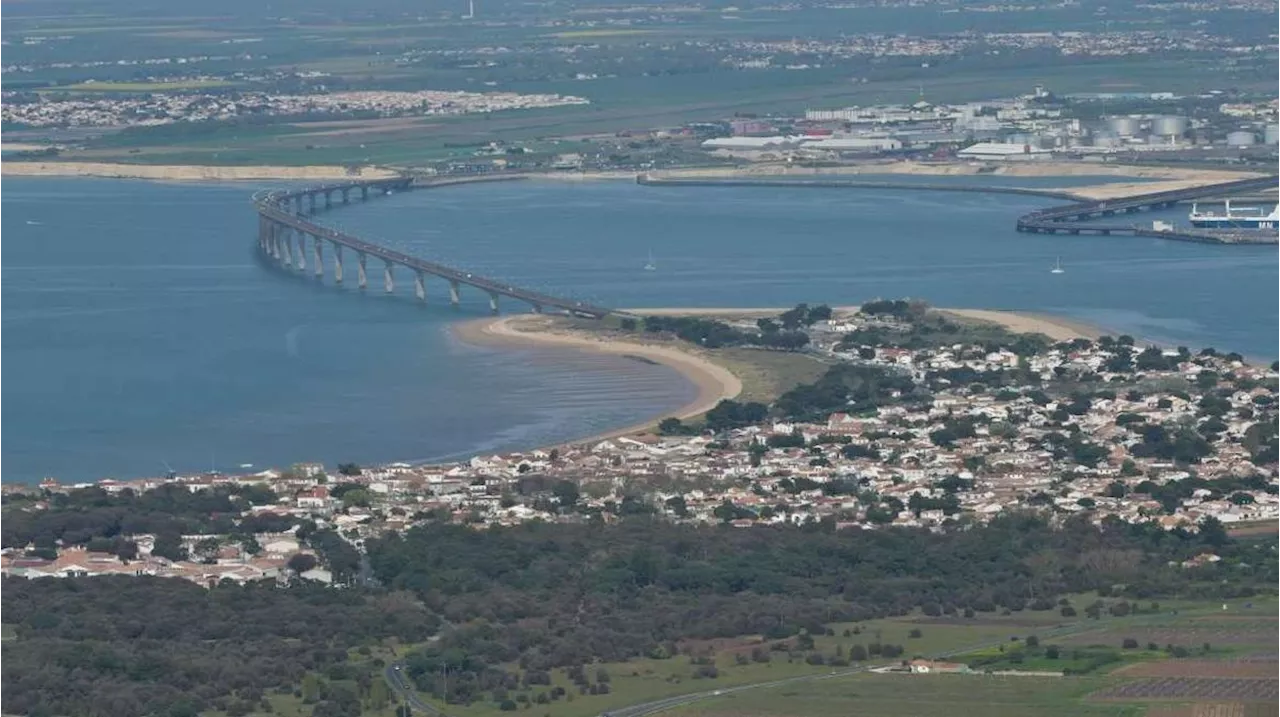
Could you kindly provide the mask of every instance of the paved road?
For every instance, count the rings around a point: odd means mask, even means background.
[[[440,717],[447,717],[444,712],[433,706],[420,700],[403,673],[403,663],[396,662],[388,665],[384,670],[384,677],[393,690],[405,700],[415,711]]]

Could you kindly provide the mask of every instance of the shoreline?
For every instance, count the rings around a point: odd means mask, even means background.
[[[694,399],[681,406],[644,421],[604,432],[562,442],[556,445],[592,443],[622,436],[647,432],[664,418],[673,417],[685,420],[705,413],[722,400],[736,398],[743,390],[742,381],[725,367],[689,350],[636,342],[592,338],[562,329],[549,329],[549,318],[537,315],[516,315],[473,319],[453,324],[448,328],[454,337],[470,345],[488,348],[565,348],[657,363],[672,369],[696,387],[697,393]]]
[[[588,444],[622,436],[651,433],[659,420],[670,417],[686,420],[703,414],[722,400],[736,398],[743,390],[742,380],[727,367],[700,353],[696,349],[591,336],[551,324],[554,318],[531,314],[471,319],[449,325],[450,334],[464,343],[485,348],[561,348],[615,356],[660,364],[674,370],[698,389],[697,396],[688,403],[648,420],[599,433],[560,442],[556,446]],[[1106,333],[1101,328],[1051,315],[1013,311],[966,309],[934,309],[952,317],[998,324],[1015,333],[1041,333],[1056,341],[1084,338],[1094,339]],[[788,308],[668,308],[626,309],[632,313],[671,316],[710,316],[751,318],[777,315]],[[836,315],[857,312],[858,306],[832,306]]]
[[[396,177],[398,173],[391,170],[373,167],[360,167],[353,172],[340,165],[282,166],[265,165],[253,166],[154,165],[94,162],[33,162],[9,160],[0,164],[0,175],[18,177],[71,177],[173,181],[262,181],[382,179]]]
[[[1083,200],[1110,199],[1155,191],[1179,189],[1262,175],[1256,172],[1055,161],[999,164],[967,161],[930,162],[889,160],[835,167],[799,167],[766,163],[741,167],[691,167],[670,169],[663,173],[677,178],[807,178],[871,175],[1032,177],[1036,178],[1109,177],[1116,179],[1102,184],[1044,188],[1048,191],[1071,193]],[[174,181],[319,181],[390,178],[398,175],[397,170],[364,165],[353,172],[343,165],[152,165],[115,162],[69,161],[28,161],[11,159],[0,165],[0,174],[18,177],[80,177]],[[597,171],[539,172],[533,178],[562,182],[633,181],[638,171]],[[1123,182],[1124,178],[1149,180],[1144,182]]]

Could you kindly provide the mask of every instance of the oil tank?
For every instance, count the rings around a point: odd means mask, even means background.
[[[1188,128],[1188,121],[1186,117],[1178,116],[1163,116],[1152,119],[1152,134],[1162,137],[1180,137],[1186,133]]]
[[[1277,145],[1280,141],[1280,124],[1270,124],[1265,127],[1264,136],[1264,142],[1268,145]]]
[[[1094,147],[1100,147],[1113,148],[1121,145],[1120,137],[1113,132],[1107,131],[1097,131],[1092,133],[1091,139]]]
[[[1140,125],[1139,119],[1135,117],[1121,116],[1109,117],[1106,121],[1107,130],[1121,137],[1131,137],[1138,133]]]
[[[1256,141],[1256,137],[1252,132],[1244,131],[1236,131],[1228,134],[1226,138],[1227,145],[1231,147],[1244,147],[1254,145]]]

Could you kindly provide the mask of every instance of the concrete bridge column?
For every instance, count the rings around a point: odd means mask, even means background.
[[[394,292],[393,263],[389,262],[385,262],[384,273],[384,285],[386,293],[390,294]]]
[[[292,267],[291,239],[287,228],[281,227],[281,231],[278,240],[278,242],[281,247],[283,255],[283,262],[286,267]]]
[[[335,283],[342,284],[344,280],[344,270],[342,252],[342,245],[335,242],[333,245],[334,255],[334,263]]]
[[[297,250],[298,248],[296,264],[299,271],[305,271],[306,267],[306,257],[305,234],[298,229],[296,232]]]
[[[268,237],[270,254],[278,263],[282,257],[278,226],[273,224],[269,228],[269,233]]]
[[[492,313],[497,314],[499,311],[499,297],[500,295],[496,292],[489,292],[490,300],[490,308]]]
[[[345,187],[341,189],[341,200],[342,204],[349,204],[350,199],[349,195],[350,191],[350,187]]]
[[[360,188],[362,201],[367,201],[368,199],[369,189],[367,185],[361,185]]]
[[[362,290],[367,289],[367,270],[366,272],[367,255],[362,252],[358,252],[358,287]]]
[[[458,307],[460,304],[460,284],[456,281],[450,281],[450,302],[454,307]]]
[[[316,210],[316,196],[314,193],[306,194],[308,206],[308,212],[311,214],[315,214]]]
[[[324,272],[323,261],[323,254],[322,249],[323,243],[319,237],[313,237],[314,265],[315,276],[317,279],[322,278]]]
[[[543,313],[543,309],[541,305],[536,303],[531,304],[533,314],[539,314]]]
[[[332,207],[332,190],[326,190],[324,194],[324,202],[326,210]]]
[[[426,291],[424,273],[421,271],[416,271],[415,280],[415,293],[417,298],[421,301],[426,302]]]

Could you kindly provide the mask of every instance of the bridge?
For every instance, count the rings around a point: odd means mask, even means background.
[[[292,190],[264,190],[253,195],[253,202],[259,218],[258,248],[263,255],[285,267],[306,273],[310,254],[315,278],[325,277],[325,245],[329,246],[332,258],[334,283],[341,284],[345,281],[344,249],[356,254],[358,287],[364,291],[368,286],[367,260],[371,257],[383,263],[383,287],[388,294],[395,291],[394,267],[406,268],[414,277],[415,293],[419,301],[426,302],[428,276],[448,282],[450,302],[456,308],[460,303],[462,286],[472,287],[488,293],[491,311],[498,313],[500,296],[528,303],[534,312],[557,311],[576,316],[599,319],[616,312],[608,308],[525,289],[488,277],[404,254],[317,223],[311,218],[320,211],[351,203],[356,198],[363,201],[417,188],[516,179],[520,177],[477,177],[435,180],[402,176],[386,179],[353,181]]]
[[[1131,224],[1080,223],[1090,219],[1132,214],[1148,209],[1168,208],[1187,201],[1212,197],[1228,197],[1244,193],[1274,190],[1277,186],[1277,176],[1264,176],[1210,185],[1136,195],[1117,199],[1082,202],[1038,210],[1022,216],[1017,221],[1018,232],[1057,234],[1124,234],[1223,244],[1276,243],[1276,234],[1253,231],[1219,232]]]

